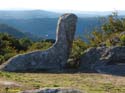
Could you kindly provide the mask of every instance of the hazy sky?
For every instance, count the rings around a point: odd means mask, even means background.
[[[72,10],[87,11],[108,11],[121,10],[125,10],[125,0],[0,0],[0,10],[5,9],[9,10],[12,9],[17,9],[15,10],[22,9],[36,9],[51,10]]]

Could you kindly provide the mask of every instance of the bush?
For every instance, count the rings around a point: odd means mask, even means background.
[[[22,48],[22,50],[27,51],[25,50],[29,50],[27,49],[32,45],[32,41],[26,38],[23,38],[19,40],[20,44]]]
[[[28,51],[39,50],[45,50],[52,46],[53,43],[45,41],[41,41],[43,42],[37,42],[33,43],[31,47],[30,47]]]
[[[96,29],[93,31],[92,32],[88,39],[89,39],[89,44],[90,42],[89,46],[92,47],[96,47],[100,46],[100,45],[105,43],[107,47],[108,46],[114,46],[123,45],[121,46],[125,45],[124,36],[121,36],[119,39],[119,34],[123,32],[124,32],[125,28],[125,18],[122,18],[118,17],[117,12],[112,12],[114,13],[107,18],[105,18],[105,22],[104,23],[100,28]]]
[[[125,35],[123,35],[120,37],[121,43],[121,45],[125,46]]]
[[[4,58],[4,56],[0,55],[0,65],[5,61]]]
[[[85,51],[88,47],[87,43],[82,40],[83,39],[78,38],[77,39],[73,41],[72,51],[71,52],[70,57],[67,64],[67,67],[72,68],[77,68],[79,65],[79,60],[81,56],[84,52],[84,49]]]

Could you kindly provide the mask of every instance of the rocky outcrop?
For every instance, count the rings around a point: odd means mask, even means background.
[[[45,88],[45,89],[31,90],[29,90],[21,92],[19,93],[86,93],[84,92],[80,92],[80,91],[75,89],[61,88]]]
[[[47,50],[43,51],[34,51],[30,53],[22,54],[16,56],[10,59],[4,64],[2,65],[1,69],[7,71],[31,71],[44,70],[51,71],[58,70],[58,71],[62,70],[66,63],[69,57],[70,52],[72,47],[72,44],[74,37],[76,27],[77,17],[73,14],[64,14],[59,18],[57,26],[56,38],[56,42],[55,43],[52,47]]]
[[[96,71],[102,73],[116,74],[120,74],[125,75],[125,47],[121,47],[118,46],[114,47],[103,47],[93,48],[87,49],[81,58],[80,63],[81,63],[80,68],[81,70],[84,69],[84,68],[89,70],[90,71]]]

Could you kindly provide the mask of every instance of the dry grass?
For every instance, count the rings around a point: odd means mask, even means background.
[[[0,79],[6,81],[12,81],[17,82],[23,86],[17,87],[13,86],[9,87],[8,92],[6,93],[17,93],[17,91],[19,91],[27,89],[34,89],[48,87],[71,87],[76,88],[81,90],[86,91],[89,93],[125,93],[125,77],[116,76],[100,74],[92,74],[84,73],[66,74],[62,74],[44,73],[16,73],[0,72]],[[6,86],[1,85],[0,88],[0,93],[4,93],[6,90]]]

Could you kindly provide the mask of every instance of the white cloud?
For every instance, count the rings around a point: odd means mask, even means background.
[[[105,11],[120,10],[125,10],[125,0],[0,0],[0,9],[39,9],[54,10],[52,9],[57,10],[73,10],[88,11]]]

